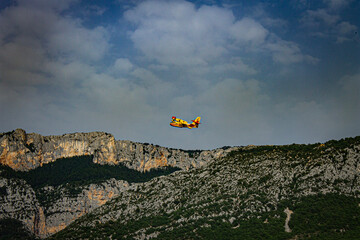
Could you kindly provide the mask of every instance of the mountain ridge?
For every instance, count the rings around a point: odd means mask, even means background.
[[[44,136],[34,133],[27,134],[24,129],[16,129],[14,131],[0,134],[0,163],[9,166],[15,170],[26,171],[54,161],[59,158],[86,155],[94,155],[94,163],[103,164],[118,165],[120,162],[130,168],[143,172],[165,166],[176,167],[183,169],[189,169],[203,165],[211,159],[220,157],[235,148],[207,150],[185,150],[168,148],[146,143],[139,143],[126,140],[115,140],[114,136],[108,133],[102,132],[77,133],[65,134],[57,136]]]
[[[333,199],[342,199],[351,203],[351,208],[360,203],[360,137],[332,140],[322,143],[267,146],[250,146],[218,149],[207,151],[189,151],[168,149],[148,144],[130,143],[118,156],[127,156],[129,161],[117,161],[117,165],[112,161],[102,163],[89,158],[98,151],[99,156],[105,156],[112,138],[104,134],[96,135],[101,137],[92,141],[98,143],[105,139],[93,152],[82,146],[92,146],[92,142],[80,141],[86,134],[77,134],[77,143],[73,135],[64,135],[72,140],[58,143],[54,156],[72,153],[61,146],[68,144],[68,150],[81,146],[85,157],[93,164],[100,167],[140,166],[143,159],[151,160],[160,157],[162,152],[168,163],[174,162],[178,164],[180,170],[165,176],[154,177],[142,183],[130,182],[113,178],[91,183],[87,181],[79,185],[68,183],[57,185],[45,180],[45,184],[38,187],[29,184],[28,180],[6,173],[6,161],[1,161],[3,167],[0,170],[0,219],[16,219],[23,223],[25,228],[40,238],[61,239],[102,239],[106,238],[121,239],[148,239],[152,238],[169,239],[171,235],[189,239],[216,239],[220,233],[235,239],[247,231],[254,233],[258,237],[245,239],[260,239],[255,230],[249,230],[253,225],[265,230],[262,234],[269,235],[273,228],[282,237],[274,239],[289,239],[317,233],[299,230],[299,217],[309,217],[298,214],[308,207],[301,199],[318,205],[318,198],[336,204],[328,208],[341,208],[341,204]],[[5,155],[13,157],[12,162],[26,162],[40,150],[47,149],[42,145],[46,137],[28,134],[20,129],[7,134],[0,135],[2,160]],[[352,223],[330,228],[337,232],[344,228],[350,234],[357,234],[357,225]],[[32,171],[56,164],[61,164],[62,160],[56,160],[30,165],[32,167],[38,164]],[[341,223],[360,218],[356,207],[353,214]],[[145,173],[144,168],[128,168],[136,172]],[[283,228],[287,217],[292,217],[287,220],[288,232]],[[16,171],[21,177],[28,172]],[[169,154],[175,152],[180,160]],[[30,155],[15,154],[22,151]],[[39,141],[27,141],[37,137]],[[161,165],[149,170],[160,169]],[[71,158],[83,158],[76,155]],[[42,200],[43,195],[49,197]],[[349,209],[341,209],[347,213]],[[288,215],[283,213],[287,209]],[[341,215],[335,217],[340,219]]]

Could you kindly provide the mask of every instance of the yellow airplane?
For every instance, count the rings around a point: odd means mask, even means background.
[[[174,127],[182,128],[186,127],[190,129],[194,128],[198,128],[198,126],[200,123],[200,117],[197,117],[194,121],[193,119],[191,124],[181,119],[177,118],[174,115],[172,118],[172,122],[169,124]]]

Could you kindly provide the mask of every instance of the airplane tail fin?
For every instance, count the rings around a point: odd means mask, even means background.
[[[198,128],[198,126],[200,123],[201,117],[197,117],[195,120],[191,120],[194,122],[191,124],[191,127]]]
[[[197,117],[194,121],[194,122],[199,124],[201,119],[201,117]]]

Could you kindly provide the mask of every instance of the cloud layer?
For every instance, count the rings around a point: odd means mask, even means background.
[[[203,5],[197,9],[193,3],[182,1],[146,1],[141,3],[133,9],[127,11],[124,15],[125,19],[132,23],[136,26],[135,30],[130,32],[130,37],[134,43],[134,46],[140,50],[145,56],[151,60],[155,60],[161,64],[170,64],[182,66],[206,66],[213,63],[220,58],[229,56],[235,51],[237,54],[247,52],[256,52],[260,51],[272,55],[274,60],[283,63],[289,63],[286,59],[290,59],[290,63],[308,61],[315,63],[317,59],[308,55],[304,55],[296,43],[284,40],[275,34],[266,29],[261,23],[252,18],[244,17],[237,20],[231,10],[222,7]]]
[[[290,20],[265,15],[258,5],[253,6],[253,14],[238,14],[232,6],[196,4],[185,1],[136,1],[134,5],[96,6],[69,0],[65,1],[19,0],[0,11],[0,81],[1,131],[9,131],[19,127],[46,135],[83,131],[106,131],[114,134],[116,138],[152,143],[175,148],[206,149],[227,145],[272,144],[321,141],[358,134],[360,94],[360,72],[342,70],[342,64],[338,64],[340,77],[324,87],[328,80],[320,76],[327,68],[321,55],[310,46],[290,38],[274,25],[289,26]],[[320,36],[316,29],[326,29],[320,39],[336,44],[351,44],[349,34],[358,28],[352,21],[343,19],[340,11],[351,4],[340,1],[326,1],[324,8],[306,10],[298,14],[303,17],[296,27],[314,35]],[[201,115],[203,123],[197,130],[176,129],[168,126],[172,115],[189,120]],[[114,19],[96,24],[84,19],[103,19],[115,6],[123,11]],[[299,87],[298,94],[291,95],[295,85]],[[318,94],[302,93],[300,89],[306,89]]]

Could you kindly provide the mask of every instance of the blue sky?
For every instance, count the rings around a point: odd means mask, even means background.
[[[352,0],[331,0],[315,1],[297,0],[273,2],[269,1],[133,1],[27,0],[7,1],[0,2],[0,131],[4,132],[19,128],[45,135],[58,135],[74,132],[106,131],[113,134],[116,139],[150,143],[168,147],[188,149],[211,149],[228,145],[312,143],[360,135],[360,52],[359,23],[360,2]],[[202,117],[200,128],[191,130],[173,128],[168,125],[173,115],[188,121],[198,116]]]

